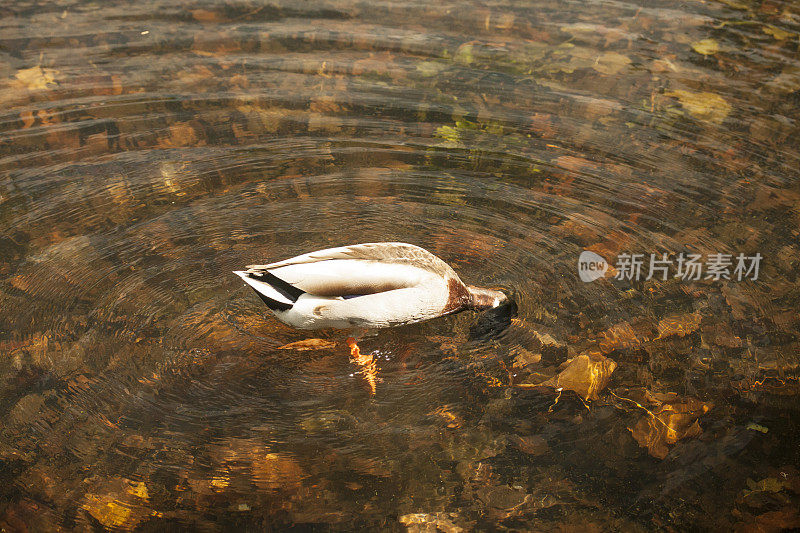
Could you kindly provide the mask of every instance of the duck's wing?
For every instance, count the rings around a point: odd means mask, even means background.
[[[454,273],[451,267],[437,256],[418,246],[400,242],[378,242],[376,243],[366,243],[325,249],[304,254],[274,263],[262,265],[249,265],[247,269],[271,270],[290,265],[315,263],[323,261],[338,260],[352,260],[375,261],[390,263],[412,264],[419,268],[422,268],[443,276]]]
[[[443,261],[423,248],[406,243],[392,242],[368,243],[320,250],[270,264],[248,266],[248,272],[269,272],[305,292],[322,296],[359,296],[414,286],[435,277],[446,283],[451,279],[460,280],[452,268]]]

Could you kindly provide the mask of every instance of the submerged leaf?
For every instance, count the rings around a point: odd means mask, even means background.
[[[762,26],[762,31],[766,34],[771,35],[777,40],[784,40],[794,36],[795,34],[777,27],[769,25]]]
[[[599,354],[580,355],[568,361],[565,368],[556,376],[546,381],[542,385],[571,390],[577,393],[586,400],[595,400],[599,398],[598,394],[605,388],[617,366],[616,362]]]
[[[407,527],[408,531],[441,531],[447,533],[461,533],[463,529],[452,522],[450,518],[458,515],[441,512],[435,513],[415,513],[403,515],[398,518],[399,522]]]
[[[105,527],[112,528],[122,527],[132,529],[145,517],[158,514],[144,507],[149,497],[147,488],[144,482],[133,481],[122,478],[116,478],[103,483],[98,493],[91,493],[86,495],[82,508]]]
[[[452,145],[456,145],[459,143],[460,137],[458,130],[454,127],[450,126],[441,126],[435,131],[435,136],[439,137],[445,140],[448,144]]]
[[[86,504],[82,507],[86,510],[103,525],[109,527],[118,527],[127,523],[132,512],[130,508],[112,499],[105,499],[101,497],[88,496]]]
[[[711,38],[707,38],[693,43],[691,45],[694,50],[699,53],[703,55],[713,55],[719,51],[719,45],[717,41]]]
[[[453,58],[455,62],[465,65],[468,65],[474,62],[473,47],[473,43],[469,42],[461,45],[456,51]]]
[[[731,106],[724,98],[717,94],[709,92],[694,92],[682,90],[674,90],[666,93],[666,95],[678,98],[684,108],[692,115],[702,120],[706,120],[717,124],[722,123],[731,111]]]
[[[331,349],[335,347],[336,343],[328,340],[315,338],[293,342],[293,343],[286,344],[277,348],[282,350],[287,349],[291,349],[300,351],[311,350]]]
[[[745,495],[757,492],[763,492],[776,493],[780,492],[789,485],[785,480],[780,480],[774,477],[766,478],[758,482],[748,478],[746,482],[748,487],[749,491],[745,491]]]
[[[615,52],[605,52],[599,56],[592,67],[595,70],[603,74],[612,75],[618,74],[621,71],[631,63],[631,59],[625,55]]]
[[[650,411],[633,426],[629,428],[634,438],[642,447],[646,447],[651,455],[660,459],[665,458],[669,452],[669,446],[684,438],[699,436],[703,432],[697,419],[709,410],[710,406],[696,399],[690,398],[683,401],[662,404],[660,408]]]
[[[421,76],[426,77],[432,77],[437,75],[447,68],[445,64],[435,61],[424,61],[419,63],[416,67],[417,71]]]
[[[18,70],[15,76],[17,83],[31,90],[49,89],[56,84],[55,78],[58,74],[57,70],[42,67],[38,65],[30,68]]]
[[[539,363],[542,358],[541,354],[531,352],[523,347],[516,347],[512,352],[515,356],[512,366],[515,368],[523,368],[529,365]]]

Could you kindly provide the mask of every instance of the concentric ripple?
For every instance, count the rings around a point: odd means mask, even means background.
[[[798,115],[798,15],[790,3],[702,2],[448,2],[130,2],[112,5],[44,0],[0,7],[0,321],[3,509],[0,528],[164,528],[320,527],[345,530],[391,528],[422,517],[440,527],[546,529],[592,521],[617,527],[721,527],[687,506],[686,486],[708,498],[702,505],[731,511],[746,480],[771,478],[797,455],[776,441],[759,467],[753,427],[794,435],[797,387]],[[424,247],[449,262],[468,284],[502,288],[515,296],[517,314],[497,320],[470,312],[365,336],[359,343],[375,359],[375,374],[349,360],[344,331],[299,332],[276,321],[231,270],[331,246],[370,241],[405,241]],[[584,284],[577,275],[578,255],[589,249],[613,263],[619,254],[746,253],[766,256],[760,282],[605,279]],[[645,400],[707,406],[702,439],[646,445],[634,440]],[[588,399],[553,386],[537,387],[581,353],[611,359],[617,364],[608,394]],[[724,514],[730,524],[756,516],[760,507]],[[727,479],[726,460],[736,461],[743,478]],[[672,462],[653,466],[664,445]]]

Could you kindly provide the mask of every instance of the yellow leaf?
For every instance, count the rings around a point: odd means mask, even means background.
[[[329,349],[335,347],[335,342],[327,340],[315,338],[298,341],[287,344],[280,347],[277,349],[291,349],[300,351],[311,350]]]
[[[214,476],[210,481],[211,486],[217,489],[224,489],[228,487],[230,483],[229,477],[225,476]]]
[[[435,136],[439,137],[443,139],[448,143],[454,145],[458,145],[460,137],[459,131],[455,127],[449,126],[441,126],[435,131]]]
[[[772,477],[770,478],[766,478],[758,482],[748,478],[747,481],[747,485],[751,492],[764,492],[777,493],[790,486],[786,481]]]
[[[794,36],[795,34],[791,32],[769,25],[762,26],[762,31],[766,34],[771,35],[777,40],[784,40]]]
[[[624,55],[616,52],[607,52],[600,55],[592,66],[593,69],[603,74],[614,75],[623,70],[627,65],[631,63],[631,59]]]
[[[542,385],[574,391],[587,400],[598,400],[598,393],[605,388],[617,365],[614,361],[598,354],[580,355],[570,360],[565,367],[557,376],[546,381]]]
[[[87,498],[87,502],[83,506],[90,514],[102,524],[107,527],[118,527],[127,523],[133,511],[130,507],[113,500],[108,499],[92,495]]]
[[[456,51],[454,57],[454,61],[464,65],[468,65],[474,62],[473,47],[473,43],[469,42],[461,45]]]
[[[517,347],[512,350],[512,353],[516,355],[512,365],[515,368],[523,368],[529,365],[539,363],[542,357],[540,353],[534,353],[522,347]]]
[[[147,500],[149,497],[148,491],[145,482],[132,482],[130,487],[128,489],[128,493],[134,496]]]
[[[560,31],[567,33],[570,33],[574,35],[584,34],[596,34],[602,27],[595,24],[585,23],[574,23],[566,25],[559,27]]]
[[[159,514],[142,506],[149,496],[145,483],[121,478],[115,478],[106,481],[97,487],[98,492],[86,494],[82,508],[103,525],[108,528],[123,528],[132,529],[143,519],[147,516],[154,516]]]
[[[713,55],[719,51],[719,45],[717,41],[713,39],[708,38],[695,42],[691,44],[692,48],[697,52],[703,55]]]
[[[699,119],[709,121],[717,124],[722,123],[731,111],[731,105],[723,98],[715,93],[707,92],[694,92],[682,90],[674,90],[666,93],[666,95],[678,98],[684,108],[692,115]]]
[[[435,415],[441,417],[447,425],[448,428],[456,428],[461,426],[463,422],[459,416],[448,409],[447,406],[441,406],[427,415]]]
[[[18,70],[15,76],[17,83],[31,90],[47,89],[56,84],[55,78],[58,73],[56,69],[43,68],[39,65],[30,68]]]
[[[421,76],[426,77],[432,77],[437,75],[447,68],[444,64],[438,62],[432,61],[424,61],[419,63],[416,67],[417,71]]]
[[[447,513],[441,512],[436,513],[416,513],[403,515],[398,518],[399,522],[407,527],[408,531],[441,531],[445,533],[461,533],[465,530],[451,521],[452,516]]]
[[[637,442],[643,447],[647,447],[650,455],[662,459],[666,457],[669,452],[669,446],[682,439],[698,436],[703,432],[697,419],[709,410],[711,406],[693,398],[688,398],[682,401],[662,404],[660,408],[653,411],[647,411],[647,416],[643,417],[632,427],[628,428]]]

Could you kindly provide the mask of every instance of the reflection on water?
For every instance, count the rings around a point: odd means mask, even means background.
[[[0,527],[10,530],[94,527],[157,530],[172,526],[214,529],[276,527],[415,530],[570,528],[589,523],[603,529],[776,529],[800,526],[798,432],[798,132],[800,15],[795,4],[778,0],[725,0],[705,2],[507,2],[502,4],[297,2],[130,2],[112,7],[88,1],[46,0],[0,6],[0,418]],[[469,313],[388,331],[363,340],[381,375],[375,393],[351,360],[342,332],[298,332],[278,323],[230,270],[334,245],[383,240],[412,241],[449,261],[468,284],[513,288],[520,314],[501,332]],[[612,261],[621,253],[763,254],[759,280],[579,280],[575,264],[584,249]]]

